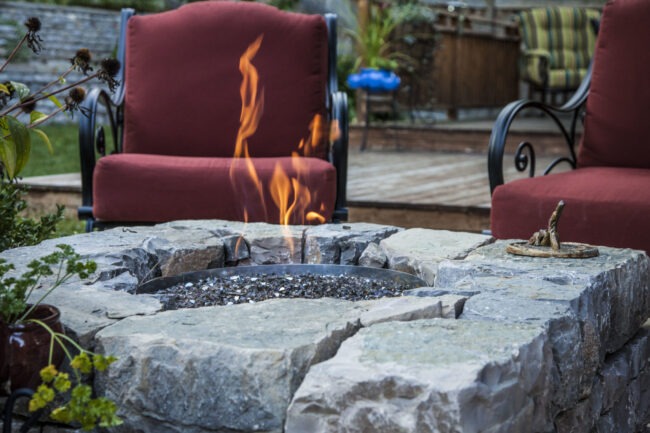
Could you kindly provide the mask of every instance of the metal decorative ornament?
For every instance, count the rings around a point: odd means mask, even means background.
[[[558,223],[565,205],[564,201],[561,200],[549,219],[548,228],[537,230],[527,242],[517,242],[509,244],[506,248],[507,252],[512,254],[532,257],[575,258],[589,258],[598,256],[599,252],[597,248],[588,244],[568,242],[560,242],[558,231]]]

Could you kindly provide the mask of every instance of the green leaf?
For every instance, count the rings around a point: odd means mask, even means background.
[[[63,106],[62,104],[55,95],[52,95],[47,98],[54,103],[58,108],[61,108]]]
[[[10,81],[11,85],[14,87],[17,97],[21,100],[29,96],[30,94],[30,90],[28,86],[22,83],[13,81]]]
[[[39,129],[34,128],[31,131],[36,134],[47,147],[50,154],[54,154],[54,150],[53,147],[49,138],[45,132]]]
[[[7,94],[8,96],[11,93],[8,88],[4,84],[0,83],[0,91]]]
[[[0,160],[9,179],[14,179],[16,172],[16,149],[14,141],[10,138],[6,139],[0,137]]]
[[[30,124],[32,124],[43,118],[47,117],[47,115],[41,112],[35,110],[30,113]]]
[[[31,137],[26,126],[15,118],[11,116],[6,116],[11,137],[15,144],[16,162],[14,176],[17,176],[21,171],[29,160],[31,149]]]

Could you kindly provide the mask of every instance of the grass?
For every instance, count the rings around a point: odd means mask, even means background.
[[[48,135],[54,151],[52,155],[44,144],[32,134],[32,145],[30,159],[21,174],[22,177],[26,177],[78,172],[80,171],[78,140],[78,122],[62,124],[47,124],[40,128]],[[66,217],[58,223],[56,231],[51,237],[60,237],[85,232],[85,222],[73,217]],[[40,215],[34,215],[28,212],[29,217],[37,217]]]
[[[48,124],[40,128],[48,135],[54,151],[51,155],[44,143],[34,135],[32,135],[32,145],[30,158],[21,175],[23,177],[79,172],[80,170],[78,136],[78,125],[76,122],[67,124]]]

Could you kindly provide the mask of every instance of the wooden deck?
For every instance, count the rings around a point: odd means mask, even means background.
[[[487,167],[486,149],[491,123],[458,124],[420,130],[378,128],[370,132],[367,150],[359,151],[360,128],[353,128],[350,135],[351,147],[349,151],[347,196],[351,222],[370,222],[407,227],[417,227],[480,232],[489,228],[490,197]],[[67,208],[68,214],[74,216],[80,201],[80,174],[70,174],[24,179],[32,188],[29,197],[31,207],[41,211],[54,208],[54,203],[63,203]],[[538,166],[543,167],[551,158],[556,144],[545,129],[535,122],[524,127],[525,133],[537,135],[538,141],[547,142],[548,155],[538,156]],[[506,179],[523,176],[512,167],[507,168]]]
[[[419,227],[480,232],[489,229],[490,195],[487,168],[487,148],[493,120],[439,124],[432,128],[376,127],[370,129],[366,151],[360,152],[361,127],[353,127],[350,134],[347,195],[351,221],[364,221],[408,227]],[[512,127],[506,149],[511,154],[522,140],[529,140],[537,146],[537,167],[544,167],[557,155],[566,153],[565,145],[550,121],[536,117],[517,120]],[[507,181],[527,175],[516,171],[513,164],[504,161],[505,177]],[[558,166],[557,172],[567,168]]]

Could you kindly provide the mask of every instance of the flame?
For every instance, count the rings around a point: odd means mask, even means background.
[[[256,131],[263,112],[264,104],[264,89],[258,92],[259,82],[259,74],[252,61],[259,50],[264,36],[260,35],[246,50],[240,58],[239,69],[243,78],[240,87],[240,95],[242,103],[240,118],[240,126],[237,134],[233,159],[230,171],[231,182],[236,185],[238,183],[236,177],[237,169],[242,159],[246,167],[248,174],[257,192],[259,201],[262,205],[266,215],[266,206],[264,202],[263,187],[249,153],[248,146],[248,140]],[[244,221],[248,223],[248,210],[244,208]],[[247,188],[243,187],[242,191],[246,192]]]
[[[278,210],[279,224],[288,225],[292,222],[318,224],[326,222],[324,215],[325,206],[322,202],[317,212],[309,208],[316,202],[318,192],[312,192],[305,185],[305,176],[309,174],[303,157],[312,156],[328,131],[331,139],[335,139],[340,135],[337,122],[332,122],[327,132],[326,119],[321,115],[316,115],[309,124],[310,135],[306,138],[301,140],[291,159],[291,168],[297,174],[291,178],[279,162],[275,166],[267,189]],[[236,186],[244,182],[251,182],[254,186],[265,215],[267,216],[267,205],[264,201],[265,186],[261,181],[249,153],[248,140],[257,130],[264,108],[264,88],[260,89],[258,72],[252,62],[261,46],[264,35],[260,35],[246,50],[240,58],[239,69],[242,75],[240,94],[242,104],[239,129],[237,134],[233,159],[230,172],[231,182]],[[237,169],[241,163],[245,164],[247,179],[237,179]],[[244,221],[248,222],[249,213],[245,205],[243,211]],[[241,188],[240,193],[246,194],[247,188]],[[250,203],[250,199],[245,197],[244,203]]]

